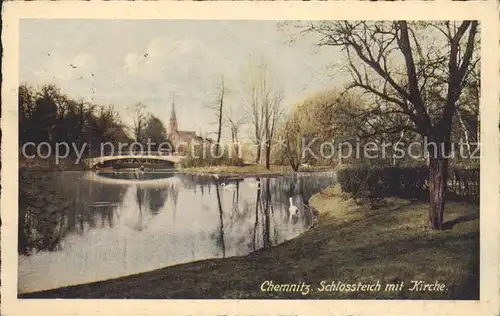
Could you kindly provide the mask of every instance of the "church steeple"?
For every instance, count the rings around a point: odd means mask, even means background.
[[[171,137],[179,132],[178,131],[177,121],[175,109],[175,95],[173,95],[172,103],[171,114],[169,124],[169,131],[170,137]]]

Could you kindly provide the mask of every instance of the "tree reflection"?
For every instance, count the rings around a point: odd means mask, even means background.
[[[264,195],[264,202],[263,200],[264,208],[264,221],[263,244],[264,248],[268,248],[271,247],[270,226],[270,210],[271,198],[270,183],[269,179],[265,179],[264,182],[265,186]]]
[[[225,257],[249,253],[263,247],[268,248],[296,235],[308,228],[313,214],[307,210],[309,197],[331,183],[318,177],[267,177],[254,179],[261,185],[255,186],[250,179],[232,180],[236,187],[230,192],[219,186],[220,182],[229,180],[178,174],[175,181],[141,181],[150,179],[132,180],[130,185],[121,180],[115,184],[107,179],[103,181],[90,181],[81,174],[75,173],[46,173],[38,175],[31,173],[28,179],[20,180],[19,211],[19,254],[29,254],[35,251],[55,251],[61,248],[61,241],[69,234],[86,234],[90,229],[110,227],[123,223],[136,231],[146,231],[148,224],[160,214],[167,204],[173,206],[173,223],[176,219],[177,203],[194,209],[188,210],[196,216],[197,207],[201,210],[217,210],[216,218],[209,225],[211,247],[216,247],[216,256]],[[301,217],[295,224],[288,222],[288,209],[290,196],[300,209]],[[193,233],[190,237],[193,245],[199,242],[199,235]],[[189,225],[182,216],[180,225]],[[200,198],[200,203],[196,205],[196,198]],[[200,195],[211,197],[201,199]],[[132,176],[118,175],[123,178]],[[124,214],[126,218],[120,218]]]
[[[219,230],[219,235],[217,239],[217,245],[221,248],[222,252],[222,257],[225,258],[226,256],[226,247],[224,237],[224,229],[223,212],[221,199],[219,186],[216,186],[216,193],[218,206],[219,214],[220,225]]]
[[[61,240],[69,234],[74,233],[83,234],[86,228],[92,229],[96,227],[98,222],[102,226],[113,226],[114,215],[117,205],[94,205],[99,202],[112,200],[119,201],[123,198],[126,188],[120,186],[103,188],[102,184],[83,181],[81,176],[72,173],[66,174],[48,172],[40,173],[20,170],[19,177],[19,209],[18,236],[18,253],[24,255],[29,255],[34,251],[55,251],[59,249]]]
[[[146,199],[144,195],[146,194],[145,190],[140,187],[141,186],[136,186],[136,202],[138,206],[139,212],[138,220],[137,221],[133,228],[134,229],[138,231],[142,231],[145,225],[144,226],[143,219],[143,209],[145,206],[145,201]]]
[[[257,234],[258,225],[259,221],[259,210],[260,200],[261,190],[261,186],[258,186],[256,194],[255,205],[255,221],[253,233],[252,244],[252,248],[254,252],[257,248],[256,240]],[[259,182],[260,180],[260,178],[256,178],[258,179]]]

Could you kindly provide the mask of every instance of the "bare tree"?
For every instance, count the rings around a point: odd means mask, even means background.
[[[216,97],[216,101],[214,104],[207,106],[214,112],[216,119],[217,131],[215,132],[216,136],[216,153],[218,156],[220,149],[220,143],[222,135],[222,131],[224,115],[224,109],[225,95],[227,91],[223,75],[221,76],[220,82],[217,88]]]
[[[262,148],[263,128],[263,112],[260,105],[259,101],[258,92],[258,88],[254,85],[252,85],[251,92],[251,101],[248,109],[247,109],[252,125],[253,129],[252,133],[250,137],[256,147],[256,151],[255,164],[260,163],[261,157]]]
[[[234,112],[232,107],[229,107],[226,112],[225,115],[225,119],[229,125],[230,130],[231,134],[231,138],[233,146],[235,153],[239,153],[240,148],[239,143],[239,134],[241,127],[244,123],[245,121],[245,117],[239,113],[242,113],[240,112]]]
[[[429,190],[430,196],[429,225],[434,229],[442,229],[447,181],[452,121],[459,105],[458,101],[469,74],[480,62],[476,52],[479,30],[477,21],[444,22],[428,22],[384,21],[378,22],[356,21],[339,21],[337,22],[311,22],[302,26],[303,33],[319,36],[318,46],[339,46],[346,54],[352,82],[348,87],[362,90],[374,99],[385,101],[375,103],[369,113],[375,116],[393,117],[404,116],[409,117],[409,124],[386,124],[373,129],[374,133],[396,133],[406,130],[412,130],[427,138],[432,145],[429,149]]]
[[[264,116],[264,139],[265,159],[265,163],[266,169],[270,169],[270,164],[271,148],[273,137],[275,133],[276,127],[277,122],[283,112],[281,106],[283,96],[281,92],[280,92],[272,96],[270,96],[265,98],[263,103],[264,107],[263,111],[265,115]]]
[[[143,143],[145,135],[145,131],[148,119],[148,115],[145,110],[147,106],[139,102],[135,104],[129,108],[129,112],[131,113],[133,122],[132,131],[133,137],[136,142]]]
[[[301,145],[300,147],[301,137],[301,132],[299,124],[296,116],[292,114],[292,116],[286,120],[281,131],[281,133],[284,139],[284,144],[283,153],[286,159],[294,171],[298,171],[301,164],[302,158]]]
[[[250,97],[250,101],[246,111],[251,120],[252,126],[251,138],[256,146],[256,156],[255,163],[260,163],[261,159],[262,149],[265,153],[265,165],[268,170],[270,166],[271,143],[276,129],[276,124],[282,113],[282,106],[283,96],[281,91],[278,91],[273,87],[271,73],[266,63],[262,61],[258,64],[252,65],[252,72],[250,76],[250,87],[249,91]]]
[[[312,94],[296,104],[280,125],[279,134],[282,145],[277,147],[276,153],[282,162],[288,162],[296,172],[302,163],[315,165],[322,164],[330,165],[335,163],[334,156],[335,151],[332,144],[331,149],[328,153],[325,148],[321,149],[322,144],[330,143],[335,139],[344,141],[349,139],[359,131],[360,122],[353,120],[349,113],[357,112],[365,106],[355,93],[345,93],[335,88]],[[308,151],[304,150],[302,144],[306,144]]]
[[[477,67],[469,74],[468,80],[465,84],[463,93],[458,101],[459,105],[457,107],[457,116],[460,127],[464,137],[467,150],[469,155],[472,154],[472,148],[471,144],[475,142],[479,144],[479,139],[480,133],[479,129],[480,125],[479,104],[480,98],[480,74],[479,67]]]

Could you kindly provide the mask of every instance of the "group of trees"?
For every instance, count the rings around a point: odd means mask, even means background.
[[[123,142],[129,140],[125,128],[113,106],[101,106],[82,101],[76,101],[62,93],[60,89],[53,85],[45,85],[37,89],[24,84],[19,87],[19,138],[20,146],[28,142],[40,143],[46,142],[52,145],[58,142],[74,143],[80,147],[85,143],[92,147],[99,148],[100,142]]]
[[[260,163],[263,161],[267,169],[270,169],[271,161],[272,144],[277,128],[278,122],[283,114],[283,91],[277,87],[268,64],[263,60],[249,64],[248,70],[244,75],[244,84],[241,90],[242,94],[236,103],[228,104],[227,97],[228,88],[223,75],[217,88],[215,102],[208,107],[213,111],[216,120],[214,123],[216,126],[215,134],[216,138],[217,153],[220,149],[220,145],[224,126],[229,128],[233,152],[240,154],[240,137],[242,126],[248,126],[249,137],[255,147],[254,154],[254,163]]]
[[[429,222],[433,229],[442,229],[445,196],[452,143],[458,139],[465,139],[470,155],[474,149],[469,144],[479,143],[480,53],[478,21],[407,22],[403,21],[316,21],[311,22],[299,22],[290,28],[312,39],[317,46],[341,48],[345,58],[344,68],[338,71],[347,71],[350,80],[346,86],[310,96],[295,106],[287,116],[283,115],[283,92],[277,88],[267,64],[262,61],[253,65],[245,76],[244,94],[239,104],[227,105],[227,86],[222,76],[215,102],[212,107],[216,117],[216,147],[221,142],[224,124],[229,127],[231,140],[238,152],[240,129],[245,123],[249,128],[249,136],[255,147],[255,164],[263,161],[268,169],[272,161],[290,164],[295,171],[303,163],[332,163],[327,161],[302,159],[302,140],[316,138],[328,140],[357,137],[361,142],[394,143],[425,141],[439,145],[421,149],[428,151],[430,209]],[[145,105],[137,104],[132,107],[133,127],[127,129],[112,106],[99,106],[70,99],[53,86],[43,86],[38,91],[23,84],[19,89],[20,142],[84,142],[95,143],[131,140],[143,142],[148,138],[159,144],[168,138],[161,120],[147,113]],[[272,146],[278,137],[283,138],[285,146]],[[394,166],[401,162],[390,157],[385,162]],[[312,151],[321,149],[313,146]]]
[[[261,154],[264,153],[264,160],[266,168],[270,169],[272,143],[276,132],[278,121],[282,116],[283,112],[282,101],[283,103],[283,91],[276,87],[272,74],[266,62],[262,62],[251,70],[248,76],[248,84],[247,88],[248,98],[248,104],[246,108],[246,112],[250,119],[252,133],[250,136],[256,148],[256,153],[255,162],[258,163],[261,161]]]
[[[19,88],[19,148],[28,142],[38,143],[45,142],[52,145],[63,142],[87,149],[92,148],[100,152],[101,144],[109,142],[115,144],[137,142],[145,143],[149,137],[153,143],[161,143],[167,139],[165,127],[160,119],[146,112],[146,106],[139,104],[134,105],[131,109],[134,125],[130,127],[123,123],[118,112],[113,105],[104,106],[79,100],[75,100],[62,93],[60,89],[53,85],[46,85],[36,88],[23,83]],[[27,147],[27,150],[33,150],[33,147]]]
[[[440,21],[436,22],[376,21],[316,21],[284,23],[302,35],[311,38],[317,46],[340,48],[345,58],[344,68],[338,71],[346,71],[350,80],[346,86],[308,97],[297,105],[285,118],[282,114],[282,93],[273,86],[271,73],[264,62],[254,65],[251,72],[246,75],[245,121],[250,127],[250,137],[256,147],[254,163],[259,163],[263,152],[266,168],[270,167],[272,141],[276,142],[275,134],[284,139],[284,146],[275,146],[274,162],[290,164],[295,171],[301,164],[328,163],[319,159],[304,162],[303,149],[304,140],[315,138],[332,141],[350,138],[362,143],[370,142],[396,144],[415,142],[436,145],[419,148],[424,154],[424,160],[418,162],[427,164],[429,169],[429,192],[430,200],[429,223],[433,229],[441,229],[442,225],[449,166],[454,143],[460,138],[468,146],[466,154],[473,155],[479,140],[480,59],[479,26],[477,21]],[[221,139],[226,88],[223,79],[215,110],[218,119],[217,140]],[[406,159],[396,160],[392,151],[381,162],[395,166],[403,162],[415,163]],[[240,120],[226,119],[231,128],[233,143],[237,134]],[[311,151],[323,149],[316,147]]]
[[[333,158],[337,155],[333,150],[337,144],[336,141],[346,141],[359,134],[359,127],[353,123],[348,114],[348,110],[362,109],[363,103],[358,95],[346,93],[342,93],[336,89],[315,93],[295,105],[290,114],[285,117],[280,124],[277,137],[283,139],[283,146],[279,146],[275,152],[275,160],[282,164],[289,164],[296,172],[302,164],[315,165],[331,165],[339,161]],[[327,142],[333,146],[323,146]],[[308,150],[303,150],[307,146]]]
[[[162,121],[162,120],[152,114],[147,112],[147,106],[141,103],[137,103],[128,108],[128,110],[131,114],[132,120],[131,133],[134,141],[143,144],[147,144],[148,140],[153,144],[158,145],[167,141],[168,140],[167,133],[165,126]]]
[[[477,21],[408,22],[404,21],[320,21],[296,24],[301,33],[318,39],[316,44],[325,47],[340,47],[344,53],[347,69],[351,80],[343,93],[331,101],[330,108],[340,109],[343,116],[332,118],[335,123],[345,119],[358,130],[356,135],[366,140],[389,138],[395,140],[423,138],[439,146],[428,146],[429,187],[430,199],[429,224],[434,229],[442,229],[446,187],[448,180],[448,166],[453,136],[461,132],[468,143],[479,140],[479,66],[479,26]],[[296,141],[286,127],[300,126],[299,118],[303,119],[298,113],[303,110],[299,107],[286,122],[284,129],[292,144]],[[351,106],[334,105],[344,97],[346,92],[355,92],[362,97]],[[320,120],[336,111],[322,111],[315,119],[317,129],[321,129]],[[289,159],[295,166],[298,161]]]

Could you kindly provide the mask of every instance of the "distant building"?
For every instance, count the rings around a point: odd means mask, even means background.
[[[176,103],[172,102],[171,114],[168,127],[168,133],[167,137],[174,147],[175,149],[183,146],[181,145],[194,145],[201,144],[206,141],[209,141],[197,135],[195,131],[180,131],[178,128],[178,124],[175,109],[175,104]]]

